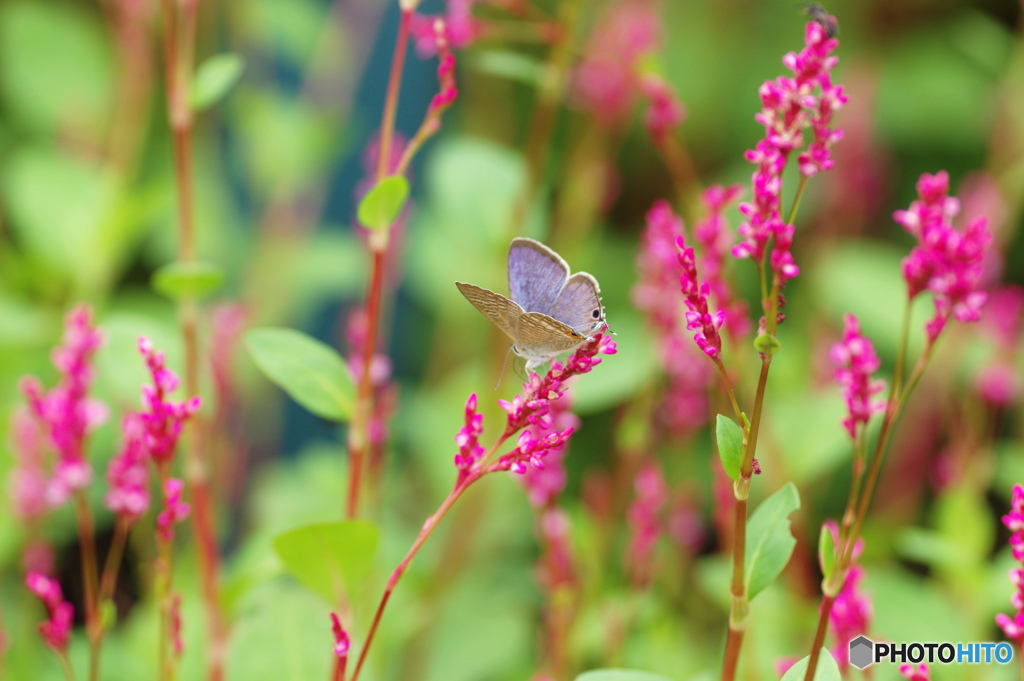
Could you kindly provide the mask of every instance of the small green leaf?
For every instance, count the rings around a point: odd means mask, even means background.
[[[408,197],[409,187],[407,180],[401,175],[391,175],[383,179],[372,188],[363,198],[360,202],[357,211],[358,220],[364,226],[370,229],[379,230],[388,228],[399,215]]]
[[[355,394],[355,385],[351,374],[342,357],[332,348],[298,331],[281,328],[262,328],[250,331],[246,336],[246,345],[257,366],[275,383],[289,394],[294,400],[313,413],[325,419],[341,422],[347,421],[351,415]]]
[[[823,575],[825,581],[830,580],[833,574],[836,560],[834,540],[832,534],[825,525],[822,525],[819,540],[818,554],[819,562]]]
[[[355,520],[333,522],[309,524],[289,531],[276,537],[273,541],[273,548],[287,570],[302,584],[334,605],[355,593],[360,583],[370,571],[379,542],[379,529],[369,521]]]
[[[743,453],[743,431],[736,423],[729,418],[720,414],[717,418],[716,432],[719,454],[725,471],[732,480],[738,480]]]
[[[820,653],[814,677],[814,681],[841,681],[841,676],[837,664],[829,651],[823,647]],[[809,663],[809,656],[807,656],[797,662],[786,672],[781,681],[802,681],[806,673],[807,667]]]
[[[761,333],[754,339],[754,348],[762,355],[771,356],[777,353],[781,348],[781,343],[776,337],[766,333]]]
[[[670,681],[667,677],[647,672],[634,670],[622,669],[599,669],[585,672],[576,677],[576,681]]]
[[[777,578],[788,562],[797,542],[790,532],[789,515],[800,507],[799,495],[791,481],[761,503],[747,521],[747,548],[745,564],[745,573],[747,597],[750,601],[761,591]]]
[[[152,278],[152,286],[156,291],[169,298],[176,300],[187,298],[198,298],[215,291],[222,283],[224,279],[223,271],[216,265],[208,262],[184,262],[176,261],[163,266],[156,271]]]
[[[190,102],[194,111],[198,111],[208,108],[222,99],[241,77],[245,67],[244,59],[237,54],[227,53],[213,56],[202,63],[196,71],[192,85],[190,96]]]

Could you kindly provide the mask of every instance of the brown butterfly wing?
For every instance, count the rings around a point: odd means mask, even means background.
[[[517,332],[520,348],[532,356],[539,357],[550,356],[576,348],[586,340],[584,336],[575,331],[572,327],[544,314],[528,312],[519,316],[517,324]]]
[[[463,282],[455,282],[458,289],[471,304],[487,317],[515,343],[520,343],[517,334],[517,322],[523,313],[522,307],[505,297],[487,289]]]

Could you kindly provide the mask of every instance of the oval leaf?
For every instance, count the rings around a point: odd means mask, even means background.
[[[393,175],[384,178],[369,191],[359,203],[357,214],[359,222],[369,229],[380,230],[388,228],[399,215],[408,197],[409,187],[407,180],[403,176]]]
[[[830,580],[834,571],[836,561],[834,540],[832,534],[823,523],[820,531],[818,553],[820,567],[825,581]]]
[[[190,102],[194,111],[199,111],[209,107],[221,100],[236,83],[240,79],[245,67],[244,60],[237,54],[227,53],[213,56],[202,63],[197,70],[193,81],[190,96]]]
[[[624,669],[613,669],[601,669],[588,671],[576,677],[576,681],[670,681],[667,677],[643,671]]]
[[[333,606],[356,592],[360,583],[370,571],[379,542],[379,532],[376,526],[365,520],[346,520],[306,525],[289,531],[276,537],[273,541],[273,548],[286,570],[305,586],[325,599]]]
[[[275,383],[289,394],[293,399],[311,412],[325,419],[340,422],[347,421],[351,414],[355,393],[355,385],[350,372],[343,359],[334,349],[307,335],[294,330],[281,328],[263,328],[250,331],[246,336],[246,345],[257,366]]]
[[[210,293],[219,288],[224,279],[223,271],[215,264],[204,262],[173,262],[159,268],[152,276],[152,286],[156,291],[169,298],[176,300],[187,298],[198,298]]]
[[[738,480],[743,453],[743,432],[739,425],[726,416],[719,414],[717,418],[716,433],[719,454],[725,471],[733,481]]]
[[[745,559],[745,574],[747,598],[751,600],[777,577],[788,562],[797,542],[790,532],[789,515],[800,507],[799,495],[794,484],[790,482],[761,503],[750,517],[747,524],[747,551]]]
[[[820,653],[814,677],[814,681],[841,681],[841,676],[837,664],[829,651],[823,647]],[[786,672],[781,681],[803,681],[809,661],[809,656],[807,656],[797,662]]]

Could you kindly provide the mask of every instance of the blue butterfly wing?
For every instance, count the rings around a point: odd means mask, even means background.
[[[555,300],[550,311],[550,316],[557,320],[566,324],[582,335],[588,336],[603,326],[605,322],[603,309],[599,297],[600,290],[596,278],[585,272],[580,272],[572,275]]]
[[[562,292],[569,278],[569,267],[559,255],[543,244],[528,238],[516,238],[511,243],[508,256],[508,273],[510,298],[527,312],[538,312],[550,315],[556,300]]]

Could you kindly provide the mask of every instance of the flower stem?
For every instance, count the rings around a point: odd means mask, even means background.
[[[406,555],[391,574],[379,603],[352,676],[350,681],[357,681],[370,649],[384,611],[392,593],[409,565],[420,549],[443,518],[466,489],[488,471],[482,467],[477,467],[473,472],[458,484],[454,488],[435,513],[428,518],[410,549]]]
[[[388,175],[388,165],[394,132],[394,127],[408,41],[410,20],[413,14],[412,10],[402,6],[398,34],[392,60],[380,132],[380,142],[376,173],[377,183]]]
[[[786,221],[787,224],[793,224],[807,183],[807,176],[801,175],[800,181],[798,185],[797,190]]]
[[[191,150],[192,116],[189,93],[195,47],[198,0],[162,0],[162,10],[165,27],[164,42],[168,115],[173,141],[174,164],[178,201],[179,261],[187,263],[196,261],[197,246],[195,233]],[[211,681],[220,681],[223,677],[223,656],[225,631],[219,605],[218,590],[219,559],[213,522],[212,505],[204,455],[204,423],[197,415],[188,426],[185,440],[186,472],[195,508],[194,521],[196,547],[207,617],[209,639],[208,656],[209,660],[208,677]],[[199,309],[195,298],[185,297],[179,302],[179,318],[181,324],[185,359],[185,390],[190,395],[200,395],[200,365],[198,333]]]
[[[747,599],[745,579],[745,552],[748,497],[751,478],[753,474],[753,464],[767,383],[772,357],[767,355],[762,357],[762,361],[749,430],[747,434],[743,458],[740,469],[740,477],[734,484],[734,495],[736,502],[734,507],[733,571],[731,586],[732,601],[730,610],[729,629],[721,677],[722,681],[734,681],[746,627],[749,604]]]
[[[716,357],[713,360],[721,375],[724,387],[738,422],[742,428],[743,425],[743,415],[738,403],[736,396],[727,372],[723,363],[720,358]]]
[[[829,614],[836,597],[836,594],[824,594],[820,610],[819,620],[808,663],[807,672],[803,681],[813,681],[815,672],[828,628]]]
[[[113,541],[107,556],[100,582],[99,597],[99,604],[103,603],[112,597],[116,584],[119,568],[123,555],[127,537],[130,529],[129,521],[123,516],[119,516],[116,522]]]
[[[90,509],[84,494],[79,490],[74,493],[74,503],[79,534],[79,540],[82,565],[87,637],[89,642],[89,681],[99,680],[100,658],[100,624],[98,616],[98,583],[94,527]]]
[[[57,656],[64,676],[67,681],[76,681],[76,676],[68,658],[67,653],[62,651],[57,653]]]

